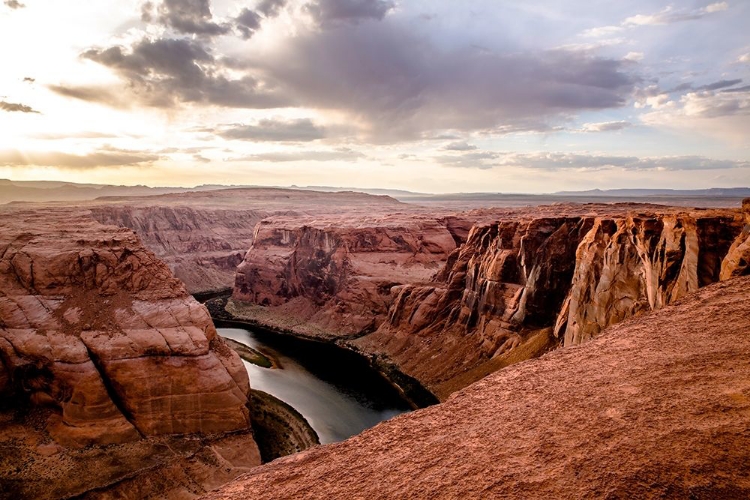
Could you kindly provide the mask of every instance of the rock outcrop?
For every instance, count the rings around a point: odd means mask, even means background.
[[[532,358],[558,346],[578,344],[596,336],[601,330],[630,316],[657,309],[720,279],[722,262],[745,225],[738,210],[694,210],[623,203],[619,205],[564,205],[488,212],[476,211],[451,218],[418,216],[352,220],[301,221],[297,218],[268,218],[258,225],[254,243],[238,268],[233,298],[227,309],[234,315],[298,334],[336,339],[367,355],[381,356],[424,384],[440,398],[510,364]],[[470,218],[482,220],[466,231]]]
[[[579,347],[557,350],[538,359],[515,365],[492,375],[455,394],[443,404],[394,418],[344,442],[316,448],[257,468],[204,498],[210,500],[303,498],[312,499],[345,498],[442,498],[745,498],[750,496],[748,417],[750,413],[750,299],[750,276],[710,285],[673,305],[608,327],[599,337]]]
[[[354,336],[374,330],[386,316],[391,299],[391,289],[395,286],[417,281],[428,281],[438,270],[439,266],[456,247],[456,240],[444,222],[429,217],[396,215],[373,218],[352,219],[329,217],[325,219],[271,218],[263,220],[257,227],[253,244],[237,271],[233,298],[235,302],[253,304],[266,308],[264,322],[283,329],[292,329],[298,333],[331,337]],[[241,311],[244,316],[252,315],[258,308]]]
[[[750,274],[750,198],[743,200],[744,220],[745,224],[741,233],[734,242],[722,264],[721,271],[721,280],[728,279],[732,277],[740,276]]]
[[[219,339],[207,310],[188,295],[182,283],[173,277],[168,267],[143,246],[132,230],[98,224],[86,211],[45,211],[12,212],[0,218],[0,385],[4,406],[24,413],[39,408],[45,415],[37,424],[41,433],[59,445],[74,448],[128,443],[151,437],[180,434],[221,435],[231,432],[244,432],[249,455],[258,454],[250,432],[248,376],[238,356]]]
[[[249,210],[179,206],[134,206],[110,204],[90,208],[92,216],[101,223],[130,228],[136,232],[144,244],[169,266],[177,278],[183,282],[190,293],[203,292],[229,287],[233,284],[235,269],[242,261],[245,252],[252,244],[255,225],[269,213],[259,210]]]
[[[432,284],[401,287],[386,322],[373,334],[354,342],[366,352],[384,352],[408,374],[418,378],[442,398],[495,370],[538,355],[559,345],[574,345],[594,337],[606,327],[643,312],[661,308],[707,284],[718,281],[722,262],[742,225],[735,211],[719,212],[630,213],[613,216],[577,216],[515,220],[475,226],[466,243],[450,259]]]

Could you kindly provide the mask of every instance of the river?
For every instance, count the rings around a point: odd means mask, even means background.
[[[268,393],[284,401],[302,414],[317,433],[322,444],[341,441],[396,415],[409,411],[410,407],[394,388],[374,370],[369,365],[361,356],[336,346],[239,328],[217,328],[220,335],[273,355],[281,363],[282,369],[266,369],[242,360],[249,374],[251,387]]]

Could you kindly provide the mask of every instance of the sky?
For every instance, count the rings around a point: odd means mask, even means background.
[[[153,0],[0,0],[0,178],[159,186],[214,184],[328,186],[403,189],[420,192],[469,192],[544,193],[566,190],[629,188],[693,188],[750,186],[750,1],[704,1],[512,0]]]

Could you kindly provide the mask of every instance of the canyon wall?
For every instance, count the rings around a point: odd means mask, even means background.
[[[268,213],[261,210],[249,210],[179,206],[146,206],[104,205],[90,208],[92,216],[101,223],[130,228],[138,234],[144,245],[152,251],[171,268],[176,277],[184,283],[190,293],[204,292],[232,286],[236,268],[242,261],[245,252],[252,244],[255,225]]]
[[[747,498],[750,494],[750,435],[747,424],[750,413],[750,277],[740,277],[706,287],[670,306],[626,320],[579,348],[555,350],[545,356],[501,370],[454,394],[445,403],[393,418],[344,442],[320,447],[264,465],[206,496],[206,500],[298,498],[313,499],[348,498],[438,498],[443,499],[498,498],[548,499],[555,498]]]
[[[504,212],[492,223],[481,222],[462,235],[460,231],[472,214],[462,214],[450,229],[445,218],[385,229],[363,219],[358,226],[303,224],[296,220],[265,220],[258,228],[255,241],[238,270],[231,313],[297,333],[343,340],[352,348],[394,364],[403,372],[416,378],[441,398],[505,366],[531,358],[561,345],[574,345],[595,337],[601,330],[628,317],[665,306],[703,286],[718,281],[728,259],[745,247],[743,214],[737,210],[693,210],[624,204],[620,205],[567,205]]]
[[[154,254],[144,248],[137,236],[129,229],[103,225],[91,219],[89,212],[45,211],[5,213],[0,220],[0,382],[4,408],[31,416],[37,439],[54,452],[110,445],[137,446],[135,442],[168,436],[194,434],[219,438],[229,433],[244,434],[239,438],[248,452],[240,463],[259,464],[257,449],[251,435],[248,399],[250,389],[247,374],[238,356],[218,337],[207,310],[186,293],[184,286]],[[18,481],[21,489],[14,492],[23,498],[34,481],[33,477]],[[102,479],[93,474],[88,489],[108,484],[111,478]],[[34,466],[15,471],[33,476]],[[1,435],[0,447],[8,446],[7,435]],[[91,464],[76,463],[83,471]],[[133,476],[133,471],[124,470],[122,476]]]
[[[350,219],[329,216],[324,219],[274,218],[265,219],[257,226],[253,243],[237,270],[232,306],[238,315],[302,334],[337,338],[356,336],[374,330],[386,317],[393,287],[410,282],[429,281],[456,246],[456,240],[445,222],[422,216],[405,217],[397,215],[357,219],[353,225]]]

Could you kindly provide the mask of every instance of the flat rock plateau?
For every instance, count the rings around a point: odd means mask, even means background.
[[[262,188],[242,188],[82,201],[74,208],[63,202],[0,205],[0,498],[195,498],[238,478],[208,498],[657,497],[731,498],[748,496],[749,334],[750,199],[735,208],[697,208],[636,203],[564,203],[506,208],[402,203],[388,196]],[[262,440],[265,453],[275,456],[315,445],[304,429],[284,423],[294,411],[254,410],[250,382],[239,356],[218,337],[207,309],[188,294],[231,294],[221,315],[286,334],[334,343],[362,354],[409,395],[409,383],[428,390],[444,403],[398,417],[339,444],[317,447],[258,468],[260,457],[251,426],[254,418],[295,437],[289,444]]]

